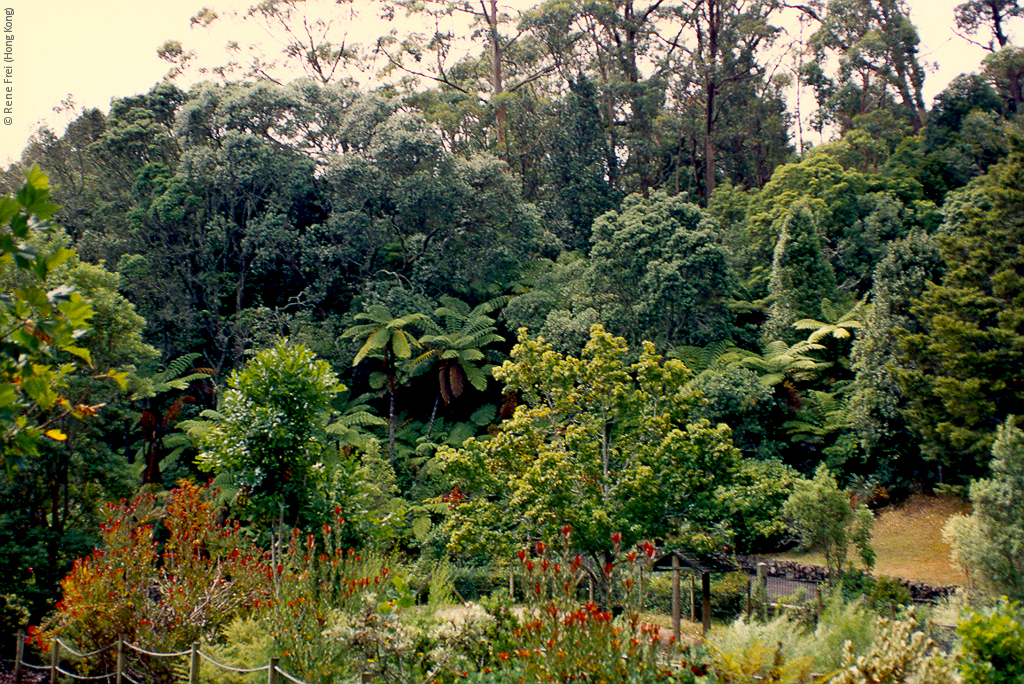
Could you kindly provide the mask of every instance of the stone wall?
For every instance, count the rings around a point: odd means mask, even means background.
[[[750,575],[756,575],[758,564],[765,563],[767,576],[783,578],[794,581],[819,583],[828,582],[829,572],[827,568],[821,566],[807,565],[796,562],[747,556],[737,556],[735,560],[740,569]],[[954,586],[932,586],[920,581],[897,578],[892,578],[908,589],[912,598],[916,602],[934,602],[947,597],[954,593],[958,587]]]

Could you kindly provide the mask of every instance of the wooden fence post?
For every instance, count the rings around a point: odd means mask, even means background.
[[[116,684],[122,684],[123,680],[125,667],[124,658],[124,640],[123,636],[119,636],[117,647],[116,672]]]
[[[702,597],[702,635],[705,639],[710,630],[711,622],[710,584],[710,572],[705,571],[701,573]]]
[[[764,596],[765,604],[763,607],[759,605],[759,609],[763,609],[763,615],[759,616],[766,620],[770,617],[770,599],[767,584],[767,565],[762,562],[757,565],[757,590],[759,599],[762,592]]]
[[[200,667],[199,642],[193,642],[190,654],[189,677],[189,684],[199,684],[200,680]]]
[[[268,670],[268,684],[280,684],[280,679],[278,671],[279,663],[279,657],[271,657]]]
[[[22,678],[22,663],[24,655],[25,634],[19,630],[16,635],[16,652],[14,670],[14,676],[16,684],[21,684]]]
[[[674,551],[671,559],[672,565],[673,580],[672,589],[672,615],[673,635],[676,639],[676,643],[681,643],[681,608],[680,604],[681,600],[680,593],[680,564],[678,555]]]
[[[58,671],[60,656],[60,644],[59,640],[54,640],[53,649],[51,656],[50,679],[50,684],[57,684],[58,680]]]
[[[689,573],[690,583],[689,597],[690,607],[690,621],[695,622],[696,611],[695,613],[696,602],[695,598],[696,594],[695,584],[696,580],[696,573]]]

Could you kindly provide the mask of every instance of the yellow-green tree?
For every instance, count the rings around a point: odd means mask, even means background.
[[[731,482],[741,462],[726,425],[713,426],[704,419],[690,423],[687,418],[700,398],[685,386],[692,373],[679,360],[662,361],[650,343],[645,343],[636,362],[629,363],[627,342],[595,326],[579,358],[557,353],[542,339],[530,339],[522,329],[510,359],[493,372],[509,392],[522,398],[514,414],[490,440],[469,439],[460,449],[443,448],[439,456],[452,481],[467,497],[454,508],[447,522],[452,551],[508,552],[526,539],[556,539],[565,524],[572,529],[573,544],[603,566],[615,532],[621,533],[621,543],[627,546],[639,540],[676,534],[684,522],[698,532],[709,530],[714,520],[716,489]]]

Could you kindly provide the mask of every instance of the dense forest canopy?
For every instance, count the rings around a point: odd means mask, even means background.
[[[573,498],[555,489],[506,528],[492,509],[529,477],[537,453],[567,472],[589,472],[592,494],[569,518],[604,511],[592,539],[604,538],[612,521],[635,540],[654,535],[691,545],[754,548],[779,538],[782,504],[796,479],[825,464],[845,483],[882,498],[986,476],[998,426],[1024,412],[1023,236],[1024,134],[1020,127],[1024,53],[1007,38],[1021,11],[1016,2],[967,2],[948,20],[992,50],[980,73],[963,74],[927,104],[916,31],[901,0],[815,0],[799,6],[771,0],[546,1],[511,17],[488,1],[397,3],[388,9],[421,19],[423,30],[355,48],[307,27],[299,0],[266,0],[250,13],[294,41],[280,54],[226,68],[185,91],[170,77],[144,94],[114,100],[109,112],[82,110],[61,135],[41,128],[2,180],[15,193],[33,165],[48,176],[58,228],[32,235],[36,252],[68,257],[41,275],[47,288],[71,285],[94,311],[80,343],[91,365],[66,380],[84,410],[52,416],[65,439],[38,438],[34,453],[11,457],[1,488],[2,587],[24,584],[34,566],[37,612],[70,561],[90,547],[98,502],[144,485],[169,488],[179,477],[216,478],[252,523],[314,520],[334,504],[345,509],[352,539],[373,535],[412,548],[481,553],[479,541],[558,529],[557,508]],[[817,147],[795,143],[786,91],[795,81],[814,90],[817,126],[835,136]],[[473,51],[455,60],[452,35],[430,32],[434,16],[471,14]],[[797,12],[808,27],[806,44],[781,45],[778,24],[784,11]],[[358,86],[345,73],[372,58],[386,61],[384,85]],[[269,391],[275,366],[295,368],[295,396]],[[269,77],[279,59],[302,63],[308,76],[286,83]],[[192,56],[173,41],[160,49],[180,74]],[[123,374],[124,390],[95,382],[96,373]],[[7,262],[4,288],[15,288],[27,276]],[[276,414],[301,426],[284,434],[269,426]],[[641,493],[674,487],[675,494],[655,502]],[[801,66],[791,74],[780,66],[787,49]],[[204,9],[196,22],[227,21]]]

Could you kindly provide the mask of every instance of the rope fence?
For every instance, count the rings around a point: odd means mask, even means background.
[[[21,684],[27,671],[48,673],[49,684],[58,684],[60,676],[78,682],[104,681],[119,684],[143,684],[129,673],[128,652],[152,658],[171,659],[187,658],[187,684],[200,684],[201,662],[203,662],[224,671],[240,674],[253,674],[267,672],[267,684],[309,684],[280,668],[278,658],[271,658],[267,665],[254,668],[237,668],[219,662],[201,651],[199,644],[194,642],[190,650],[175,652],[156,652],[145,649],[120,639],[115,643],[88,653],[81,653],[58,638],[52,643],[49,665],[36,664],[26,661],[24,650],[26,635],[19,631],[16,635],[16,653],[13,672],[15,683]],[[116,648],[116,658],[111,669],[99,674],[82,675],[74,671],[74,662],[100,656]],[[370,682],[369,675],[364,672],[362,682]]]

